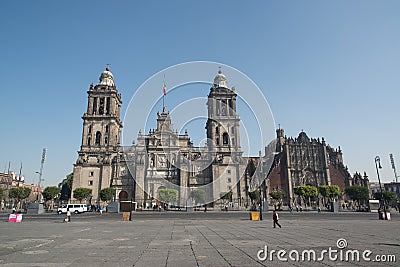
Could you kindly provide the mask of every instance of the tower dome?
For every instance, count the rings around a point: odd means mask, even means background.
[[[221,87],[228,88],[227,84],[228,84],[226,76],[224,75],[220,69],[219,69],[218,73],[214,79],[214,86],[217,87]]]
[[[99,79],[100,83],[98,84],[102,85],[111,86],[115,86],[114,81],[114,77],[110,70],[109,66],[107,66],[105,71],[102,72],[100,77]]]

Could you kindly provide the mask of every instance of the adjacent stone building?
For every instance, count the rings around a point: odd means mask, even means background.
[[[15,206],[16,202],[15,200],[9,198],[9,193],[10,189],[19,187],[28,188],[31,190],[31,195],[23,202],[34,201],[42,201],[42,195],[43,187],[38,185],[30,184],[26,184],[24,176],[18,174],[14,171],[10,171],[6,173],[0,173],[0,187],[3,192],[3,196],[0,199],[0,209],[2,210],[7,209],[11,209]]]
[[[309,138],[303,130],[297,138],[288,137],[284,136],[284,129],[277,129],[277,136],[276,154],[273,165],[269,171],[266,181],[266,186],[269,192],[275,189],[279,189],[286,193],[285,205],[295,205],[300,204],[300,198],[294,194],[294,187],[298,186],[309,185],[317,187],[324,185],[339,185],[343,195],[346,187],[354,185],[364,186],[368,187],[368,178],[366,174],[362,175],[356,172],[352,178],[347,167],[344,165],[341,147],[335,149],[326,144],[325,138],[319,139]]]

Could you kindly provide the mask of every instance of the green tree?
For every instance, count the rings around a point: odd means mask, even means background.
[[[71,198],[72,185],[73,181],[73,173],[68,174],[65,179],[58,185],[61,190],[60,195],[60,200],[67,201]]]
[[[60,193],[60,188],[56,186],[48,186],[50,187],[46,187],[42,193],[43,199],[44,197],[45,201],[51,201],[50,205],[50,209],[53,209],[54,201],[54,199],[58,197]]]
[[[29,197],[31,193],[31,189],[30,188],[18,187],[14,187],[9,190],[9,197],[17,201],[17,209],[21,208],[20,207],[21,201]]]
[[[73,194],[74,198],[81,202],[82,202],[82,200],[86,199],[91,195],[92,191],[92,189],[84,188],[76,188],[73,192]]]
[[[318,195],[318,191],[316,187],[307,185],[308,186],[298,186],[294,187],[294,193],[299,196],[300,196],[300,198],[304,200],[304,204],[307,205],[307,204],[310,205],[310,203],[311,199],[316,197]]]
[[[322,195],[324,202],[325,205],[325,199],[327,198],[331,201],[332,201],[341,194],[340,187],[336,185],[323,185],[318,188],[319,193]]]
[[[259,190],[254,190],[249,192],[249,196],[252,201],[252,202],[256,202],[260,201],[261,197],[260,192]]]
[[[115,192],[115,188],[109,187],[107,188],[105,188],[100,191],[100,198],[101,200],[106,202],[110,201],[114,198]]]
[[[228,192],[222,192],[220,193],[220,197],[221,199],[230,200],[232,196],[232,192],[230,191]]]
[[[304,186],[306,187],[305,196],[305,197],[309,198],[313,198],[317,196],[318,195],[318,191],[316,187],[312,186]]]
[[[46,187],[42,193],[44,199],[47,201],[51,200],[57,197],[60,192],[60,188],[56,186],[48,186],[50,187]]]
[[[369,191],[367,187],[357,186],[356,185],[354,186],[346,187],[345,192],[349,197],[352,200],[357,202],[358,209],[360,209],[360,206],[363,202],[368,200],[369,198]]]
[[[329,198],[332,202],[334,197],[340,196],[340,187],[336,185],[323,185],[318,188],[319,193],[324,197],[325,197]]]
[[[386,191],[382,191],[383,197],[386,206],[387,205],[391,205],[389,204],[395,200],[396,200],[396,193],[394,192]],[[374,198],[380,200],[381,200],[382,196],[380,191],[374,193]]]
[[[276,209],[276,205],[278,205],[278,209],[280,209],[280,207],[282,204],[282,200],[285,195],[284,195],[283,191],[279,190],[280,189],[275,189],[270,192],[270,195],[274,201],[274,205]]]
[[[3,198],[4,192],[3,188],[0,187],[0,200]]]
[[[204,203],[205,199],[205,191],[201,189],[195,189],[190,192],[190,197],[193,198],[196,204],[203,203]]]
[[[172,202],[176,202],[178,199],[178,190],[174,189],[164,188],[158,190],[158,199],[164,203],[166,203],[168,204]]]

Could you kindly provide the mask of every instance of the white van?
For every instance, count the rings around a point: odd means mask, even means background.
[[[67,209],[69,209],[71,213],[73,213],[72,212],[76,214],[80,213],[87,212],[87,205],[85,204],[66,204],[68,205],[64,205],[57,210],[58,214],[66,213],[67,211]]]

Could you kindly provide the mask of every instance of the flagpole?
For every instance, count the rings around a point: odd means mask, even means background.
[[[165,107],[165,101],[166,91],[166,87],[165,74],[164,74],[163,89],[163,111]]]

